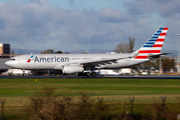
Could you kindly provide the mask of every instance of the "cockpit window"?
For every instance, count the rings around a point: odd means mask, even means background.
[[[15,59],[8,59],[11,61],[15,61]]]

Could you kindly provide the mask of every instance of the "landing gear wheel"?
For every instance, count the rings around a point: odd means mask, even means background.
[[[23,72],[22,76],[26,76],[25,72],[24,74]]]
[[[96,73],[94,72],[91,73],[92,76],[96,76]]]
[[[86,75],[89,76],[91,75],[90,72],[87,72]]]
[[[86,72],[82,75],[86,76],[90,76],[91,75],[90,72]]]

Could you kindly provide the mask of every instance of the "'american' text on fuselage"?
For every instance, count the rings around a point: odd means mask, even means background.
[[[55,57],[57,56],[51,57],[42,57],[38,58],[37,55],[34,60],[34,62],[69,62],[69,58],[67,57]]]

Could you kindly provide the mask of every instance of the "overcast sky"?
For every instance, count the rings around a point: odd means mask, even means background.
[[[180,34],[180,0],[0,0],[0,42],[5,43],[12,43],[12,48],[27,49],[44,50],[48,48],[54,49],[56,51],[60,50],[63,51],[88,50],[88,38],[90,43],[89,45],[90,49],[105,50],[111,50],[115,49],[116,45],[121,42],[128,42],[128,37],[135,37],[135,50],[140,48],[151,36],[159,27],[170,27],[162,50],[177,50],[177,45],[178,41],[177,34]],[[120,32],[125,32],[121,35]],[[90,36],[89,38],[86,36]]]

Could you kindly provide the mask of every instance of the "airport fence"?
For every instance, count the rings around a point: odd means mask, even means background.
[[[129,101],[129,97],[134,97],[136,98],[135,102],[138,103],[145,103],[160,102],[162,97],[165,96],[167,97],[166,102],[169,103],[180,103],[180,94],[179,92],[167,93],[162,93],[158,92],[160,93],[153,93],[155,94],[149,93],[151,94],[146,93],[141,94],[141,93],[134,94],[130,93],[131,94],[125,93],[126,94],[120,93],[87,93],[85,94],[91,96],[91,98],[95,99],[96,102],[97,98],[102,97],[104,98],[104,101],[109,102],[125,102]],[[24,101],[27,101],[28,97],[36,95],[33,93],[31,94],[2,94],[0,95],[0,99],[4,99],[8,100],[8,104],[15,103],[20,103]],[[77,98],[83,94],[81,93],[72,93],[70,94],[53,94],[55,95],[66,96],[70,96],[76,98]]]
[[[118,113],[120,113],[118,118],[120,117],[124,119],[125,120],[135,120],[145,115],[149,116],[149,118],[154,118],[152,117],[159,119],[159,115],[163,120],[167,120],[164,118],[166,117],[170,120],[166,115],[168,114],[172,119],[172,120],[176,118],[179,113],[180,115],[180,96],[161,96],[155,95],[157,96],[148,95],[150,96],[132,96],[130,97],[124,96],[119,97],[121,98],[117,98],[117,96],[105,97],[97,96],[99,97],[92,97],[93,103],[104,104],[108,105],[111,111],[115,111]],[[0,101],[1,109],[0,107],[1,120],[4,120],[9,117],[17,117],[17,119],[21,119],[18,117],[22,117],[23,120],[24,118],[23,114],[26,114],[26,109],[28,107],[28,103],[29,103],[28,99],[22,100],[24,99],[10,99],[14,97],[11,94],[7,97],[0,97]],[[76,98],[73,105],[77,105],[77,101]],[[91,105],[96,107],[96,104]],[[24,95],[18,95],[22,97]],[[148,117],[147,120],[149,120]],[[26,115],[24,116],[27,117]]]

